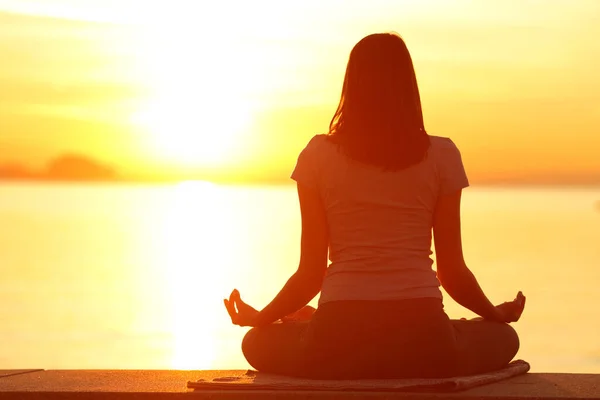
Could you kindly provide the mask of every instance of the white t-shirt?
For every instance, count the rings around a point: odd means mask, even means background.
[[[438,196],[469,186],[459,150],[449,138],[430,136],[430,146],[426,158],[419,163],[401,171],[388,172],[352,160],[324,135],[315,135],[300,154],[291,178],[299,183],[313,188],[319,191],[326,209],[330,235],[329,256],[330,263],[323,283],[319,304],[342,300],[392,300],[430,297],[441,298],[440,285],[432,266],[431,251],[433,213]]]

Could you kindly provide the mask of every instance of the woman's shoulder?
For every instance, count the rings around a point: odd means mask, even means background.
[[[443,137],[439,136],[429,135],[430,141],[430,143],[433,148],[446,149],[457,149],[457,147],[455,143],[451,139],[447,137]]]
[[[323,144],[324,143],[329,142],[328,138],[329,134],[315,134],[309,141],[307,146],[318,146]]]
[[[326,149],[330,148],[332,143],[329,139],[329,135],[325,134],[315,134],[309,141],[305,147],[304,151],[313,152],[317,152],[326,151]]]
[[[435,156],[444,158],[445,157],[455,157],[456,155],[460,156],[460,151],[457,146],[452,139],[447,137],[435,136],[429,135],[430,141],[430,146],[431,151]]]

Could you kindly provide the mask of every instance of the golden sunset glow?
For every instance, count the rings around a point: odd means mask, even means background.
[[[434,135],[449,136],[459,145],[472,183],[587,183],[600,176],[597,154],[600,105],[595,95],[600,89],[600,47],[593,39],[600,34],[594,15],[600,14],[600,3],[588,0],[539,2],[406,0],[276,2],[272,0],[219,2],[177,1],[151,4],[137,0],[0,0],[0,47],[5,55],[0,73],[0,146],[0,162],[39,168],[65,152],[77,152],[115,167],[122,177],[218,180],[287,180],[298,153],[313,134],[326,132],[339,97],[345,66],[350,49],[364,35],[377,31],[398,31],[406,40],[416,66],[427,130]]]
[[[600,373],[599,319],[589,306],[600,303],[598,230],[600,217],[600,0],[167,0],[0,0],[0,324],[0,381],[38,379],[38,371],[89,370],[96,376],[112,375],[92,370],[130,369],[144,379],[153,375],[139,370],[183,369],[177,376],[194,376],[198,370],[245,370],[251,367],[240,348],[248,327],[232,326],[237,317],[228,313],[223,301],[236,288],[248,305],[262,310],[312,254],[302,243],[303,220],[296,184],[290,177],[302,150],[314,135],[327,133],[340,99],[350,51],[364,36],[378,32],[396,32],[406,41],[416,72],[426,132],[452,139],[459,148],[470,185],[462,197],[460,238],[467,263],[495,305],[512,298],[519,289],[528,297],[526,317],[519,321],[520,358],[531,363],[533,372]],[[444,293],[444,308],[452,319],[475,316]],[[185,391],[185,378],[172,386]],[[318,295],[309,304],[317,307]]]

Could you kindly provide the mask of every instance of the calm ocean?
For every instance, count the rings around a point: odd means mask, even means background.
[[[298,203],[294,186],[221,186],[196,181],[174,185],[140,186],[107,186],[24,184],[0,183],[0,368],[141,368],[145,369],[248,368],[238,346],[246,329],[231,326],[221,300],[236,286],[249,303],[262,308],[298,266],[300,231]],[[512,299],[519,289],[529,297],[522,320],[514,325],[522,338],[519,357],[530,362],[534,372],[600,372],[600,263],[600,188],[494,188],[474,187],[463,192],[463,238],[466,260],[490,298],[497,303]],[[454,318],[473,316],[445,297],[447,313]]]

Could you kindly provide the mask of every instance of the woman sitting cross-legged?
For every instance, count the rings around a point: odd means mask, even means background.
[[[362,39],[350,53],[340,102],[327,134],[314,136],[300,154],[292,177],[297,183],[302,221],[301,252],[299,267],[271,303],[259,312],[244,302],[236,289],[224,303],[234,324],[252,327],[243,340],[242,349],[247,361],[257,370],[286,375],[322,379],[444,377],[474,374],[503,368],[513,359],[519,347],[518,335],[509,324],[518,320],[524,308],[526,298],[519,292],[515,300],[495,306],[489,301],[463,259],[460,222],[461,191],[468,183],[459,150],[449,138],[428,135],[424,128],[419,92],[411,58],[403,40],[397,34],[373,34]],[[440,284],[455,301],[480,316],[478,320],[451,320],[444,311]],[[432,232],[435,239],[437,274],[432,268],[431,250]],[[320,292],[318,307],[315,311],[306,305]]]

